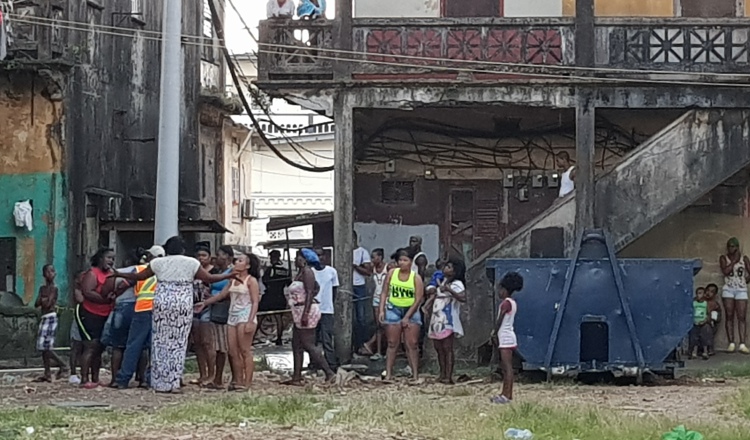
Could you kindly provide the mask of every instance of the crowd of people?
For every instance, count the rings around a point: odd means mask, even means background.
[[[340,284],[337,271],[329,265],[329,255],[322,248],[300,250],[294,260],[295,274],[284,265],[277,250],[270,253],[270,264],[264,269],[257,255],[235,252],[230,246],[221,246],[213,257],[209,242],[198,243],[193,256],[187,256],[184,241],[175,236],[162,245],[134,253],[116,270],[114,251],[103,248],[90,258],[90,268],[77,275],[71,301],[76,316],[71,328],[71,353],[69,366],[53,353],[57,324],[57,290],[54,267],[47,265],[42,272],[45,280],[35,304],[42,312],[37,345],[43,356],[45,372],[38,381],[51,381],[51,367],[59,366],[58,379],[69,374],[69,381],[88,389],[99,387],[103,351],[111,349],[111,380],[108,386],[117,389],[129,388],[134,377],[139,386],[165,393],[181,392],[185,358],[191,345],[197,361],[200,376],[190,383],[209,389],[224,389],[223,374],[227,359],[232,373],[227,390],[245,390],[251,385],[254,371],[253,344],[258,323],[258,313],[269,313],[273,320],[288,312],[293,320],[292,335],[293,375],[285,384],[301,385],[304,354],[308,354],[311,368],[322,370],[328,380],[332,380],[339,365],[334,348],[334,302]],[[459,259],[443,259],[431,265],[422,249],[422,238],[416,236],[386,259],[384,249],[373,249],[372,254],[358,244],[353,252],[353,341],[358,354],[386,360],[383,381],[393,381],[395,359],[402,349],[408,361],[412,382],[419,383],[419,359],[427,339],[432,341],[440,368],[439,382],[453,384],[454,340],[464,334],[459,312],[466,301],[465,264]],[[510,295],[522,288],[523,281],[518,274],[509,274],[500,284],[501,302],[497,333],[504,369],[512,379],[511,358],[516,344],[512,326],[517,307]],[[500,404],[512,400],[512,382],[504,385],[504,393],[493,400]],[[283,319],[277,319],[277,344],[282,344]]]
[[[44,283],[40,288],[35,305],[41,313],[37,345],[44,363],[44,373],[37,381],[52,381],[52,367],[58,367],[57,379],[69,376],[69,381],[88,389],[100,386],[99,373],[105,348],[111,347],[111,388],[128,389],[134,376],[139,386],[161,392],[180,393],[186,354],[192,342],[200,374],[192,383],[210,389],[224,389],[223,374],[227,359],[232,373],[227,390],[245,390],[251,385],[254,371],[253,346],[259,313],[269,313],[277,327],[277,344],[281,345],[284,328],[283,312],[292,315],[292,335],[293,375],[285,384],[301,385],[305,352],[310,360],[310,368],[321,370],[330,381],[339,365],[334,348],[334,302],[340,286],[337,270],[329,265],[329,255],[321,248],[300,250],[294,259],[295,273],[285,266],[278,251],[271,252],[269,265],[264,268],[256,255],[235,252],[230,246],[221,246],[212,258],[209,242],[197,244],[194,256],[186,256],[185,243],[177,236],[160,246],[136,253],[117,270],[112,249],[102,249],[90,258],[90,269],[77,274],[70,301],[76,315],[70,330],[71,355],[68,366],[53,351],[58,323],[56,273],[52,265],[43,266]],[[440,259],[430,266],[419,236],[411,237],[408,245],[395,251],[388,260],[382,247],[369,252],[361,246],[354,232],[352,300],[354,352],[377,361],[386,358],[383,382],[393,381],[395,360],[402,350],[407,359],[412,383],[420,383],[419,364],[427,339],[432,341],[440,371],[438,382],[453,384],[454,340],[463,336],[461,309],[467,299],[464,262],[455,258]],[[719,305],[719,287],[715,284],[697,288],[693,304],[694,325],[689,338],[689,355],[706,359],[715,353],[714,338],[723,319],[728,341],[727,352],[750,353],[746,343],[746,317],[750,276],[750,258],[741,254],[738,240],[732,237],[719,261],[724,281]],[[512,360],[517,343],[513,325],[518,306],[511,296],[523,288],[523,278],[517,273],[507,273],[500,282],[497,294],[500,300],[494,337],[499,349],[504,380],[502,393],[491,400],[498,404],[512,402],[513,375]]]

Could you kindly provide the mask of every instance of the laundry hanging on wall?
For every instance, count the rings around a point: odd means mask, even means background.
[[[29,231],[33,231],[33,209],[30,200],[20,201],[16,203],[14,209],[13,214],[15,221],[16,226],[21,228],[25,227]]]

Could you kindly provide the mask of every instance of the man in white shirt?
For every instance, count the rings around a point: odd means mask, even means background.
[[[317,337],[318,341],[323,347],[325,358],[332,370],[336,371],[337,365],[337,361],[334,348],[334,300],[337,289],[339,285],[338,273],[334,268],[328,265],[328,258],[322,248],[315,249],[321,264],[321,270],[313,269],[317,283],[319,284],[319,292],[316,298],[319,303],[319,307],[321,315],[317,330]]]
[[[368,331],[369,325],[367,318],[369,304],[366,286],[367,280],[372,274],[372,266],[369,251],[359,245],[358,237],[355,230],[353,233],[353,240],[356,247],[353,252],[353,342],[355,351],[359,352],[363,349],[364,345],[369,339]]]
[[[267,4],[267,18],[271,19],[275,18],[288,19],[292,18],[294,16],[295,6],[292,0],[269,0]]]
[[[575,189],[575,167],[572,162],[569,155],[565,150],[556,155],[557,168],[560,170],[561,174],[559,186],[559,197],[561,198],[566,196]]]

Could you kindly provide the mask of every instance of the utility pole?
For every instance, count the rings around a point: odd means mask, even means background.
[[[167,239],[178,234],[180,143],[181,95],[183,79],[181,49],[182,0],[164,0],[162,40],[162,56],[160,90],[160,116],[158,143],[158,160],[154,243],[164,244]]]

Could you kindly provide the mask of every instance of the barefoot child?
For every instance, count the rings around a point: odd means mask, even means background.
[[[692,360],[697,356],[693,353],[696,349],[705,361],[709,358],[709,349],[710,341],[713,337],[713,332],[710,325],[710,317],[708,313],[708,303],[705,297],[705,289],[701,287],[697,289],[693,304],[694,316],[693,314],[694,326],[690,333],[689,355]]]
[[[713,356],[715,354],[714,339],[719,327],[721,320],[720,318],[721,314],[721,308],[716,298],[719,290],[717,284],[710,284],[706,286],[705,296],[708,306],[708,313],[712,330],[712,337],[710,338],[709,351],[709,356]]]
[[[512,364],[513,354],[517,347],[517,339],[514,330],[514,321],[517,310],[517,304],[511,297],[515,292],[520,291],[523,287],[523,279],[519,273],[511,272],[505,275],[500,282],[499,295],[501,302],[499,310],[497,334],[500,353],[501,368],[503,373],[503,385],[501,394],[491,398],[491,402],[499,404],[507,404],[512,402],[513,396],[513,369]]]
[[[38,382],[51,382],[51,363],[54,361],[59,370],[56,376],[57,380],[63,377],[67,374],[67,369],[62,361],[53,350],[58,322],[56,311],[58,293],[58,289],[54,282],[56,274],[54,268],[50,263],[43,267],[43,275],[46,283],[40,287],[35,307],[40,309],[42,315],[39,327],[37,342],[37,349],[42,352],[42,356],[44,367],[44,375],[36,380]]]
[[[453,384],[454,350],[454,338],[463,336],[463,330],[460,319],[460,310],[461,304],[466,302],[465,279],[465,266],[462,261],[451,259],[442,267],[442,275],[444,279],[440,281],[433,298],[428,337],[432,339],[437,353],[440,370],[439,383]]]

